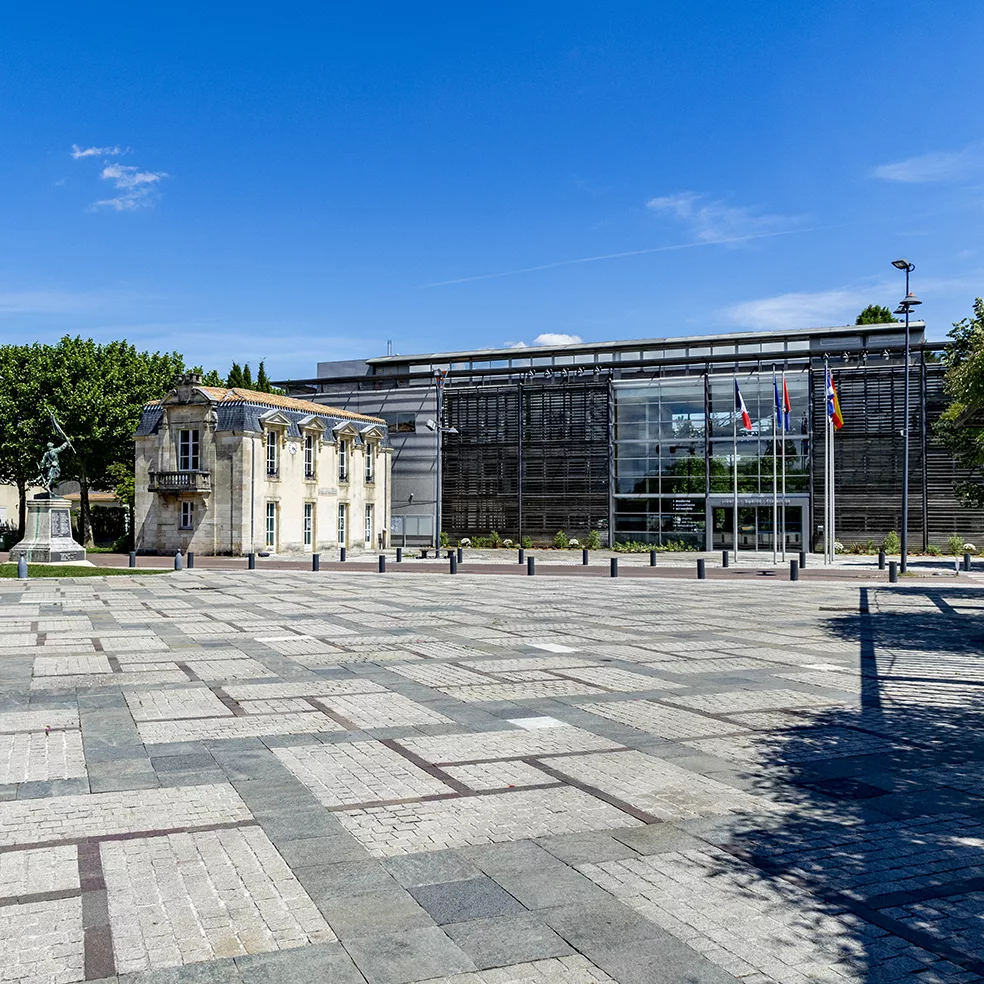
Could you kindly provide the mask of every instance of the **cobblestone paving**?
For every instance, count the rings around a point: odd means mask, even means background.
[[[154,578],[0,582],[0,981],[183,984],[333,981],[343,984],[646,984],[661,980],[753,984],[971,984],[984,981],[984,659],[979,655],[984,588],[708,582],[538,578],[194,571]]]

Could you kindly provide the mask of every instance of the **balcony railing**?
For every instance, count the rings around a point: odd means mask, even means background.
[[[148,490],[152,492],[165,493],[190,492],[211,492],[210,471],[187,471],[185,472],[149,472]]]

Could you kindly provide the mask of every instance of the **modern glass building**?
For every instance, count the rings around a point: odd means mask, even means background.
[[[539,348],[485,350],[369,359],[364,363],[321,363],[317,378],[292,384],[292,393],[388,419],[394,450],[392,543],[432,540],[438,525],[453,537],[489,534],[549,541],[559,529],[577,537],[597,528],[608,539],[705,548],[769,549],[784,527],[787,547],[812,550],[822,533],[824,475],[824,363],[833,370],[846,423],[835,439],[838,539],[846,543],[880,538],[901,524],[904,370],[902,324],[888,324],[626,341]],[[972,538],[984,528],[984,512],[963,509],[953,494],[954,482],[963,477],[932,436],[933,423],[945,405],[940,344],[925,342],[923,322],[910,323],[910,544],[941,542],[953,532]],[[785,377],[792,410],[789,432],[774,435],[774,380]],[[753,422],[751,432],[735,423],[735,379]],[[773,529],[773,489],[785,518]],[[737,531],[733,506],[736,477],[738,493]]]

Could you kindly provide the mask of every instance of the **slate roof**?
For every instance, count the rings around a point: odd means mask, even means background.
[[[195,386],[195,390],[206,395],[213,404],[218,417],[217,431],[261,431],[263,427],[261,417],[274,408],[289,420],[288,436],[301,437],[298,422],[313,415],[323,421],[329,429],[346,422],[361,425],[385,425],[384,419],[300,399],[238,388]],[[135,437],[148,436],[157,432],[163,416],[163,401],[150,401],[143,407],[140,422],[135,433]]]

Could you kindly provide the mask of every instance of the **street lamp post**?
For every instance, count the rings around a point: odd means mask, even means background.
[[[905,297],[894,314],[904,314],[905,320],[904,351],[904,391],[903,456],[901,542],[900,569],[904,573],[907,568],[909,469],[910,371],[910,332],[909,323],[910,309],[922,302],[909,290],[909,276],[916,266],[905,258],[892,261],[893,266],[905,273]]]

